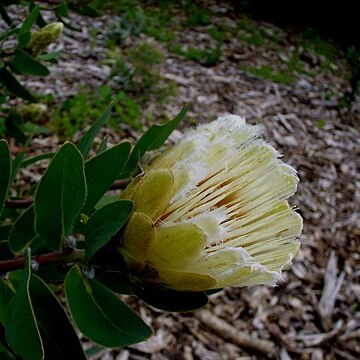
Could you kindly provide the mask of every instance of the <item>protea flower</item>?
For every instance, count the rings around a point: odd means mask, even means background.
[[[124,232],[121,251],[130,268],[150,268],[156,270],[161,283],[171,288],[179,290],[199,291],[230,286],[243,286],[261,284],[274,284],[282,278],[281,271],[290,264],[299,247],[298,239],[302,228],[302,219],[287,202],[287,198],[295,193],[298,181],[295,170],[281,161],[276,150],[259,138],[261,127],[246,125],[244,119],[233,115],[225,115],[213,122],[189,131],[178,144],[153,157],[142,174],[135,178],[121,197],[135,201],[135,209]]]

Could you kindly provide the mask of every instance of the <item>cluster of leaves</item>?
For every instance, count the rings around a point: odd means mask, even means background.
[[[0,280],[0,353],[3,359],[37,359],[41,358],[62,359],[67,358],[82,359],[86,358],[75,330],[56,294],[65,292],[67,307],[74,324],[81,333],[94,342],[104,347],[119,347],[143,341],[151,335],[151,330],[132,309],[122,302],[116,294],[123,293],[136,295],[154,307],[169,311],[188,311],[202,306],[207,303],[207,293],[176,292],[157,285],[150,288],[147,284],[134,283],[128,278],[121,256],[116,250],[120,245],[121,232],[133,209],[133,203],[128,200],[120,200],[118,196],[105,194],[115,180],[127,178],[136,172],[138,162],[147,151],[158,149],[184,117],[187,107],[182,110],[177,117],[163,125],[152,125],[131,150],[130,142],[124,141],[108,149],[104,140],[95,155],[88,158],[96,134],[112,112],[111,104],[102,116],[85,134],[76,145],[67,141],[56,153],[29,158],[19,157],[11,158],[9,147],[5,140],[0,140],[0,272],[3,276]],[[46,157],[53,158],[37,186],[32,202],[27,195],[28,207],[22,211],[11,208],[18,199],[9,198],[9,190],[18,170]]]
[[[23,85],[18,76],[47,76],[50,72],[45,63],[55,63],[61,51],[46,52],[47,46],[54,42],[61,32],[61,23],[66,26],[71,27],[66,18],[68,14],[68,4],[64,2],[53,6],[48,4],[42,7],[31,2],[24,2],[23,7],[28,6],[28,15],[18,26],[8,13],[7,6],[22,3],[18,1],[7,1],[0,4],[0,13],[7,27],[0,35],[0,133],[4,135],[11,135],[24,144],[26,140],[24,122],[29,120],[35,122],[46,108],[42,105],[33,106],[39,102],[40,98]],[[56,24],[47,24],[42,15],[41,10],[51,10],[56,16],[60,22]],[[76,8],[84,10],[87,6]],[[34,29],[37,25],[39,30]]]
[[[59,53],[34,53],[34,49],[31,45],[31,28],[36,23],[41,26],[46,25],[41,16],[39,6],[34,6],[25,21],[19,27],[13,27],[13,22],[7,14],[5,8],[2,4],[2,16],[10,28],[0,35],[0,102],[1,110],[0,127],[6,124],[8,129],[19,128],[20,122],[20,116],[13,111],[13,109],[3,106],[7,99],[17,97],[21,98],[28,102],[36,103],[36,98],[27,88],[22,85],[16,77],[17,74],[40,76],[45,76],[49,74],[49,69],[42,63],[45,61],[54,61]],[[17,42],[8,42],[14,37],[16,37]]]

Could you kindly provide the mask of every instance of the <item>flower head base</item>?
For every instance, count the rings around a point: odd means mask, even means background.
[[[260,127],[246,125],[242,118],[230,114],[187,133],[180,143],[153,158],[145,172],[135,179],[124,192],[122,198],[134,200],[135,210],[125,230],[122,242],[121,251],[130,268],[149,267],[155,268],[162,284],[178,290],[198,291],[233,286],[243,286],[261,284],[274,284],[281,279],[281,271],[289,264],[299,248],[298,238],[302,228],[302,218],[288,205],[287,200],[296,191],[298,179],[295,170],[279,160],[279,154],[269,145],[259,139]]]

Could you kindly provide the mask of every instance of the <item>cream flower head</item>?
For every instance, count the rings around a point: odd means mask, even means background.
[[[121,251],[130,268],[143,266],[155,269],[162,284],[177,290],[199,291],[232,286],[244,286],[260,284],[274,284],[282,278],[281,272],[289,264],[299,248],[299,238],[302,228],[302,219],[287,202],[287,198],[295,193],[298,181],[295,170],[281,161],[275,149],[259,138],[260,126],[245,125],[245,120],[235,115],[225,115],[208,124],[201,125],[187,133],[179,143],[152,159],[143,174],[139,175],[122,194],[122,198],[133,200],[135,209],[126,227],[122,241]]]

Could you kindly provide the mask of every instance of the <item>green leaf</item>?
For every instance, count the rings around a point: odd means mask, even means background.
[[[82,211],[84,213],[89,213],[117,178],[124,166],[129,156],[131,146],[129,142],[123,142],[105,151],[85,162],[85,174],[88,187],[88,195]]]
[[[18,49],[24,49],[28,43],[30,39],[31,35],[30,31],[25,31],[27,32],[20,33],[18,36]]]
[[[6,329],[5,335],[9,344],[20,357],[26,360],[38,360],[44,358],[44,350],[38,326],[36,322],[33,306],[30,299],[29,287],[30,283],[30,249],[27,249],[25,255],[25,267],[22,273],[22,279],[19,287],[13,298],[10,317]]]
[[[3,360],[13,360],[17,359],[11,354],[9,348],[8,350],[6,342],[1,339],[0,340],[0,359]],[[0,331],[4,331],[4,329],[0,329]],[[1,324],[0,326],[1,328]]]
[[[1,34],[0,35],[0,41],[2,41],[13,35],[18,33],[19,32],[19,28],[16,28],[9,30]]]
[[[73,10],[79,14],[94,18],[100,16],[99,12],[97,11],[92,7],[88,5],[86,5],[82,7],[73,7]]]
[[[205,290],[205,292],[208,296],[219,293],[219,292],[223,291],[223,288],[216,288],[218,289]]]
[[[172,120],[162,125],[154,125],[149,128],[142,136],[138,141],[133,149],[125,168],[126,177],[127,176],[132,173],[135,169],[138,163],[142,158],[146,151],[149,151],[157,149],[162,146],[165,141],[182,120],[186,114],[189,108],[189,105],[185,105],[179,114]]]
[[[12,227],[12,224],[7,224],[5,225],[0,225],[0,241],[3,240],[7,240]]]
[[[79,330],[87,337],[91,340],[106,347],[119,347],[137,343],[146,339],[152,334],[151,330],[132,309],[122,302],[117,296],[104,286],[97,281],[84,278],[79,267],[75,265],[69,272],[65,282],[65,291],[70,313]]]
[[[96,280],[114,292],[120,294],[133,295],[133,294],[130,283],[129,284],[129,279],[125,278],[124,274],[118,271],[106,271],[98,274],[96,274]]]
[[[186,312],[195,310],[200,308],[204,306],[208,303],[208,298],[205,292],[191,292],[179,291],[163,288],[163,287],[147,289],[145,288],[135,287],[137,288],[133,288],[133,293],[149,305],[158,309],[170,312]]]
[[[97,210],[103,207],[104,206],[117,201],[119,200],[119,195],[117,194],[113,195],[105,194],[99,201],[96,205],[95,208]]]
[[[2,280],[4,279],[0,278],[0,321],[4,327],[7,324],[10,316],[10,303],[15,293],[13,289],[10,288],[9,283],[7,280]]]
[[[25,150],[21,150],[13,160],[12,163],[11,181],[11,183],[14,181],[17,174],[20,169],[23,159],[25,155]]]
[[[55,153],[46,153],[38,155],[31,157],[29,157],[23,160],[21,164],[21,168],[23,168],[28,166],[32,164],[37,162],[38,161],[45,159],[49,159],[53,158]]]
[[[68,8],[66,2],[64,2],[59,5],[55,7],[55,10],[58,15],[64,17],[68,17]]]
[[[25,32],[30,31],[31,28],[36,21],[40,13],[39,6],[38,7],[36,4],[30,13],[23,22],[21,27],[19,30],[19,35],[25,33]]]
[[[46,53],[38,55],[37,58],[38,59],[42,61],[50,61],[54,60],[58,58],[62,51],[63,50],[61,50],[50,53]]]
[[[86,195],[86,185],[83,160],[82,156],[75,146],[71,143],[67,142],[58,150],[51,162],[47,170],[40,181],[36,191],[34,203],[35,207],[35,230],[49,248],[56,250],[60,250],[64,239],[71,234],[74,224],[83,206]]]
[[[0,14],[3,19],[7,24],[7,25],[11,26],[13,21],[9,16],[7,13],[5,6],[4,6],[1,1],[0,4]]]
[[[30,295],[33,306],[36,319],[44,345],[45,357],[52,360],[75,359],[77,360],[86,359],[85,355],[78,337],[65,312],[59,301],[50,289],[39,277],[32,275],[30,281]]]
[[[97,153],[98,154],[99,154],[106,150],[107,148],[108,140],[108,136],[105,136],[101,142],[98,148]]]
[[[36,100],[32,94],[23,86],[22,86],[16,78],[5,68],[1,68],[0,71],[0,81],[6,88],[9,92],[19,97],[29,101],[31,102],[35,102]]]
[[[15,354],[12,352],[7,343],[5,337],[5,329],[0,323],[0,359],[3,360],[15,360],[16,358]]]
[[[0,240],[0,260],[7,260],[13,258],[13,253],[9,250],[8,241],[6,240]]]
[[[102,116],[93,124],[79,141],[80,142],[76,145],[84,157],[85,158],[86,158],[90,151],[94,140],[101,127],[105,124],[111,113],[113,107],[113,103],[111,102],[106,109]]]
[[[118,232],[128,219],[133,209],[133,202],[126,200],[121,200],[109,204],[96,211],[89,219],[86,226],[86,238],[85,247],[86,251],[85,260],[87,263],[95,253],[102,247]]]
[[[34,240],[38,237],[35,231],[34,226],[35,219],[34,214],[34,207],[32,206],[27,209],[18,217],[13,226],[9,236],[9,245],[10,249],[15,255],[19,255],[23,252],[25,248],[30,246]]]
[[[8,193],[10,183],[11,175],[11,164],[12,164],[10,151],[9,146],[6,140],[2,139],[0,141],[0,215],[6,198]]]
[[[13,62],[12,62],[18,72],[22,74],[26,74],[38,76],[45,76],[49,75],[50,71],[43,65],[28,53],[22,50],[17,50],[15,53],[15,57],[13,58]]]

